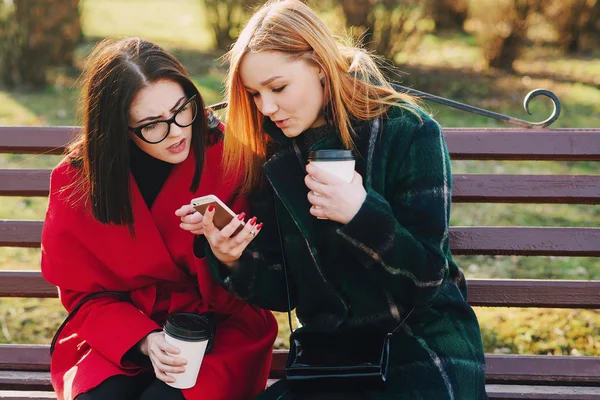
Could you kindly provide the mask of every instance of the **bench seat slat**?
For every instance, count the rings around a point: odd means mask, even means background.
[[[539,400],[597,400],[600,396],[600,389],[596,388],[578,387],[534,386],[514,385],[486,385],[487,394],[490,400],[511,400],[516,399]],[[0,400],[45,400],[50,399],[55,400],[57,397],[55,393],[50,391],[0,391]],[[271,384],[277,381],[274,379]]]
[[[545,400],[596,400],[600,399],[600,388],[596,387],[549,386],[513,385],[507,385],[489,384],[485,387],[490,400],[510,400],[514,399]]]
[[[33,371],[0,371],[0,389],[5,390],[16,390],[23,389],[35,391],[52,390],[49,372]]]
[[[504,355],[486,354],[486,379],[487,383],[506,384],[572,385],[591,386],[600,386],[600,364],[597,357],[553,356],[529,355]],[[0,345],[1,365],[4,370],[0,372],[0,387],[8,391],[8,382],[15,377],[16,371],[24,370],[34,365],[33,361],[40,363],[44,361],[45,365],[39,364],[41,371],[25,371],[31,374],[25,376],[36,382],[40,382],[45,377],[44,372],[48,371],[49,358],[47,345],[29,345],[30,359],[18,358],[13,364],[9,364],[10,359],[5,359],[4,356],[16,358],[14,350],[15,345]],[[274,350],[270,378],[280,379],[284,376],[285,364],[287,357],[287,350]],[[28,345],[19,345],[24,352],[22,347]]]
[[[456,174],[453,178],[453,186],[452,197],[454,203],[479,203],[483,202],[504,203],[548,203],[571,204],[600,204],[600,175],[503,175],[469,174]],[[22,169],[0,170],[0,196],[48,196],[50,170],[36,169]]]
[[[577,256],[600,256],[600,228],[508,227],[451,227],[450,238],[451,249],[455,255],[475,254],[490,255],[520,255]],[[43,222],[39,221],[0,220],[0,246],[29,247],[39,247]]]
[[[444,128],[443,130],[452,159],[529,160],[583,160],[600,161],[600,131],[596,129],[557,129],[535,130],[520,128]],[[36,153],[59,154],[64,153],[64,146],[78,129],[71,127],[0,127],[0,153]]]
[[[565,385],[600,386],[600,364],[597,357],[551,356],[525,355],[502,355],[486,354],[486,381],[490,383],[521,384],[554,384],[558,383]],[[274,350],[270,378],[280,378],[284,376],[287,350]],[[545,375],[538,372],[544,371]]]
[[[503,385],[489,384],[485,386],[489,400],[508,400],[517,399],[540,400],[597,400],[600,396],[600,388],[584,387],[548,386]],[[55,392],[45,391],[0,391],[0,400],[44,400],[57,398]],[[275,380],[269,380],[268,387],[277,381]]]
[[[56,400],[57,398],[56,394],[52,391],[31,391],[28,390],[24,391],[0,391],[0,400],[45,400],[49,399]]]
[[[600,308],[600,282],[594,281],[551,280],[475,279],[468,279],[469,303],[473,306],[527,307],[562,308],[576,308],[593,309]],[[57,292],[55,287],[46,282],[38,271],[0,271],[0,297],[28,297],[51,298],[57,297]]]

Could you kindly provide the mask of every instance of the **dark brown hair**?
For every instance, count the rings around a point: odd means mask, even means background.
[[[82,78],[82,89],[80,101],[80,110],[82,117],[82,130],[68,149],[72,154],[71,163],[82,168],[76,190],[91,202],[91,209],[95,218],[102,223],[133,226],[133,214],[130,198],[129,177],[130,157],[129,146],[136,145],[130,142],[128,132],[128,116],[131,103],[139,90],[159,80],[166,79],[180,84],[188,98],[196,94],[199,112],[192,126],[192,139],[191,144],[196,160],[195,171],[189,191],[195,191],[199,184],[205,148],[209,141],[202,97],[191,80],[184,66],[170,54],[155,44],[138,38],[128,38],[119,40],[109,39],[99,43],[88,59]]]

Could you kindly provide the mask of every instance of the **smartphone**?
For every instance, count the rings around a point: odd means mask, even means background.
[[[213,220],[214,225],[219,229],[222,229],[231,222],[232,219],[237,217],[237,214],[235,213],[224,203],[216,196],[211,194],[212,195],[206,195],[192,200],[190,204],[199,212],[204,215],[209,205],[213,205],[215,209]],[[244,225],[243,220],[238,229],[231,235],[234,236],[242,230]]]

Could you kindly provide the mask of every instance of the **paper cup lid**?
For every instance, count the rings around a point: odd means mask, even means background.
[[[210,338],[212,330],[211,322],[207,316],[190,313],[176,313],[169,316],[165,324],[164,329],[167,334],[178,339],[191,341],[202,340],[206,340]]]
[[[326,150],[322,150],[310,151],[308,159],[310,161],[351,161],[355,159],[353,150],[328,149]]]

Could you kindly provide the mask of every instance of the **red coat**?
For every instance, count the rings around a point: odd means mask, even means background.
[[[45,279],[58,287],[61,300],[66,309],[70,310],[87,294],[103,291],[124,291],[129,293],[132,303],[107,296],[88,301],[66,326],[59,337],[51,362],[51,379],[59,399],[70,400],[96,386],[112,375],[136,375],[142,368],[122,359],[126,352],[153,330],[159,329],[167,314],[178,311],[195,312],[214,311],[218,316],[233,314],[217,325],[213,351],[204,358],[196,386],[182,391],[188,400],[251,399],[264,388],[270,368],[272,346],[277,330],[276,321],[270,312],[249,305],[231,295],[214,281],[204,260],[193,255],[193,235],[179,227],[180,219],[174,214],[175,210],[195,197],[214,193],[239,213],[246,207],[244,201],[232,205],[233,190],[237,183],[221,177],[222,143],[208,148],[199,189],[191,194],[189,188],[194,171],[194,157],[192,152],[186,161],[174,167],[149,211],[134,181],[130,176],[131,199],[134,216],[135,237],[131,236],[128,226],[103,225],[93,218],[89,204],[74,201],[77,195],[70,186],[79,171],[64,160],[54,169],[51,178],[49,204],[42,235],[42,272]]]

